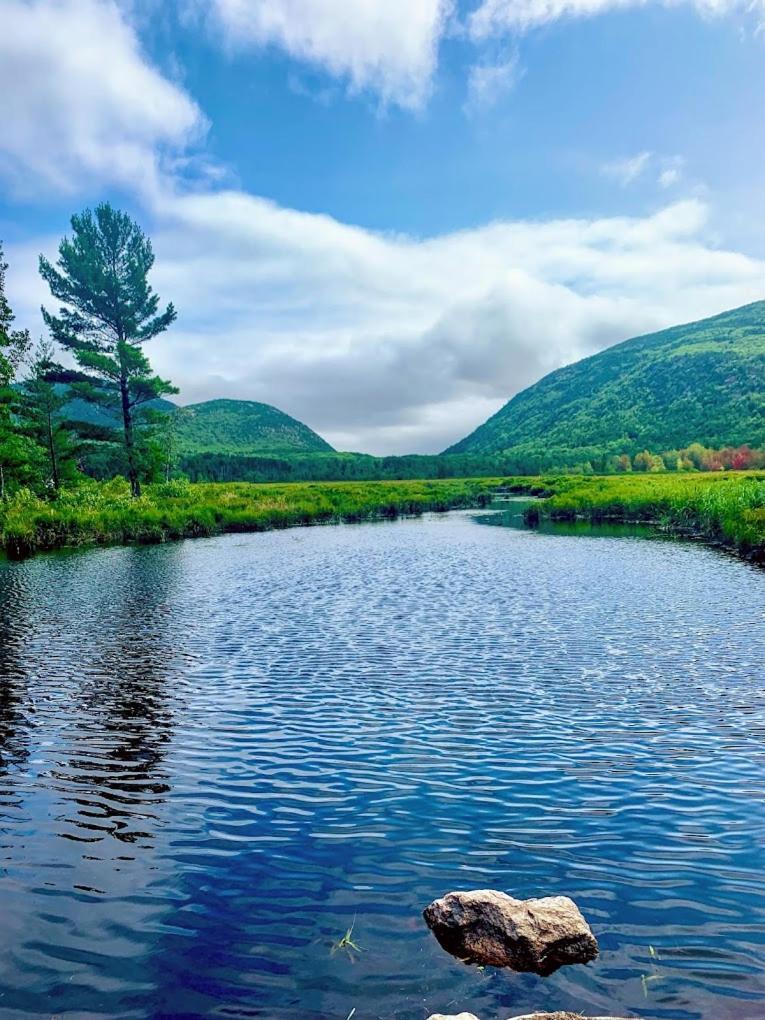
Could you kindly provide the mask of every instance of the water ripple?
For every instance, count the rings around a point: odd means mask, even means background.
[[[0,1017],[181,1017],[341,1018],[423,1018],[431,1012],[469,1009],[488,1019],[545,1007],[681,1020],[765,1018],[765,807],[764,572],[696,547],[621,538],[570,538],[478,526],[471,513],[422,520],[223,538],[156,548],[65,554],[0,567]],[[564,892],[577,898],[601,940],[602,957],[588,968],[567,968],[548,979],[465,968],[445,955],[425,929],[419,913],[428,900],[452,888],[489,885],[523,896]],[[351,925],[362,953],[331,950]]]

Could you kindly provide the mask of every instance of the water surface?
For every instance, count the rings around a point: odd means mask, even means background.
[[[476,514],[464,513],[394,523],[332,527],[44,557],[0,569],[0,1017],[260,1017],[272,1020],[410,1018],[468,1009],[489,1020],[544,1007],[680,1020],[765,1017],[765,782],[765,573],[697,546],[614,537],[570,537],[479,525]],[[440,950],[419,916],[426,902],[450,889],[498,887],[521,897],[563,892],[576,898],[601,942],[600,960],[547,978],[463,967]],[[331,950],[351,924],[361,953]]]

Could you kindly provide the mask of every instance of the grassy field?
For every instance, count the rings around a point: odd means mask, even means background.
[[[765,561],[765,473],[727,472],[718,474],[636,474],[616,476],[542,478],[541,484],[549,498],[529,510],[527,517],[532,524],[535,517],[556,520],[585,519],[591,521],[650,522],[678,534],[698,536],[708,542],[723,545],[753,559]]]
[[[159,542],[186,537],[207,536],[227,532],[247,532],[313,524],[382,519],[486,504],[500,479],[430,480],[426,481],[266,484],[233,483],[225,484],[194,484],[178,481],[148,487],[141,499],[132,500],[126,481],[119,479],[104,483],[87,482],[61,493],[55,500],[41,500],[23,491],[0,505],[0,546],[10,557],[22,557],[38,551],[77,546]]]

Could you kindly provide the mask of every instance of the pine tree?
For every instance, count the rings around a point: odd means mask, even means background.
[[[12,330],[15,317],[5,294],[5,282],[8,265],[4,261],[2,244],[0,244],[0,500],[5,498],[9,483],[13,478],[26,483],[36,452],[18,431],[14,423],[14,413],[18,400],[18,392],[11,386],[17,371],[29,349],[31,341],[28,330]]]
[[[117,414],[122,423],[122,434],[132,495],[140,496],[139,451],[136,433],[138,408],[156,398],[178,391],[167,381],[154,374],[142,346],[167,329],[177,316],[172,303],[158,314],[159,300],[146,279],[155,261],[150,241],[132,219],[106,202],[71,218],[72,238],[65,237],[60,244],[55,267],[41,255],[40,270],[54,297],[64,304],[57,317],[43,309],[43,316],[55,340],[65,349],[71,351],[84,374],[73,388],[77,395],[102,407],[108,414]]]
[[[57,491],[63,480],[73,478],[75,471],[75,448],[71,433],[63,418],[62,411],[68,400],[68,394],[64,388],[56,386],[53,380],[62,369],[55,363],[53,345],[48,341],[41,341],[32,356],[27,375],[23,378],[19,387],[20,398],[17,413],[20,424],[24,431],[45,453],[47,463],[46,482]]]

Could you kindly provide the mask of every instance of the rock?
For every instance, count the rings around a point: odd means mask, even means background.
[[[609,1017],[600,1017],[588,1018],[581,1016],[583,1014],[561,1011],[550,1013],[536,1013],[510,1018],[510,1020],[623,1020],[623,1018]],[[433,1014],[427,1020],[479,1020],[473,1014],[464,1012],[456,1015]]]
[[[579,1013],[575,1013],[564,1011],[557,1011],[552,1013],[546,1012],[539,1012],[511,1018],[509,1020],[624,1020],[624,1018],[608,1017],[598,1017],[588,1018]]]
[[[599,951],[597,941],[575,903],[568,897],[560,896],[520,900],[493,889],[450,893],[432,903],[422,912],[426,922],[443,948],[456,957],[468,963],[501,967],[548,976],[564,965],[589,962],[597,957]]]
[[[462,1013],[455,1015],[434,1014],[429,1017],[428,1020],[479,1020],[473,1013],[462,1012]]]

